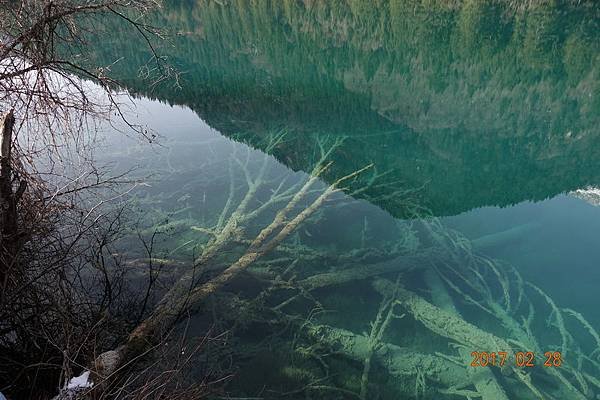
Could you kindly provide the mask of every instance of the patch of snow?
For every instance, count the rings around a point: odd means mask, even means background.
[[[68,390],[84,388],[90,388],[93,386],[93,382],[89,379],[90,373],[90,371],[85,371],[85,372],[80,375],[81,376],[71,378],[69,382],[67,383],[66,388]]]
[[[583,200],[595,206],[600,206],[600,187],[588,187],[588,188],[576,190],[571,192],[570,194]]]

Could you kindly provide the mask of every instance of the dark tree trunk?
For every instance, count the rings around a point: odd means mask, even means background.
[[[25,188],[25,182],[21,181],[17,190],[14,189],[15,174],[13,170],[13,163],[12,150],[14,118],[12,110],[3,117],[2,124],[2,133],[0,147],[0,254],[0,289],[4,291],[9,283],[14,274],[18,272],[18,255],[21,245],[18,221],[18,211],[17,206]]]

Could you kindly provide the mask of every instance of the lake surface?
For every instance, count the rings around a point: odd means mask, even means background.
[[[172,1],[151,21],[174,34],[157,48],[181,72],[178,86],[171,80],[153,86],[137,72],[151,58],[141,37],[134,32],[119,32],[113,42],[99,45],[94,63],[111,65],[111,70],[137,99],[137,119],[158,135],[158,147],[124,141],[109,152],[115,170],[135,166],[145,182],[131,199],[145,233],[159,231],[158,256],[194,266],[220,240],[217,253],[201,265],[200,282],[210,280],[245,254],[266,227],[291,203],[289,222],[316,203],[329,186],[333,193],[273,248],[223,287],[191,321],[190,333],[200,336],[212,325],[212,334],[227,332],[228,346],[219,362],[231,361],[232,378],[218,398],[371,399],[425,398],[600,399],[600,313],[597,306],[600,281],[600,197],[594,189],[600,186],[600,6],[591,1],[572,5],[549,1],[528,7],[490,1],[237,1]],[[509,352],[505,365],[471,366],[473,352]],[[518,365],[518,352],[535,352],[535,367]],[[544,366],[546,352],[561,352],[561,365]],[[229,234],[222,233],[237,209],[243,212]],[[208,369],[197,364],[198,380]]]

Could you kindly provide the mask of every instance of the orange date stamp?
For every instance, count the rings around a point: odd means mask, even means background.
[[[471,367],[478,367],[497,366],[502,367],[508,363],[517,367],[533,367],[537,365],[535,353],[530,351],[524,352],[521,351],[514,353],[514,357],[509,357],[509,353],[504,351],[490,352],[482,352],[474,351],[470,354],[473,358],[470,364]],[[557,351],[548,351],[544,353],[544,361],[542,365],[545,367],[560,367],[563,361],[561,352]]]

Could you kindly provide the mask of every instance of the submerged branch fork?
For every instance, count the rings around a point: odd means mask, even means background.
[[[371,166],[368,166],[360,170],[339,179],[331,185],[310,205],[288,222],[284,222],[286,217],[304,196],[306,192],[314,182],[310,179],[299,192],[300,196],[295,196],[267,227],[262,230],[248,248],[247,252],[218,276],[199,286],[191,289],[188,293],[172,292],[167,295],[165,302],[161,302],[153,315],[151,316],[134,331],[133,336],[146,336],[148,330],[153,331],[158,327],[157,323],[173,322],[180,310],[187,308],[203,300],[209,295],[215,292],[225,284],[259,258],[274,249],[280,243],[299,225],[315,212],[337,188],[339,184],[355,176]],[[270,235],[281,226],[281,230],[272,238],[267,240]]]

